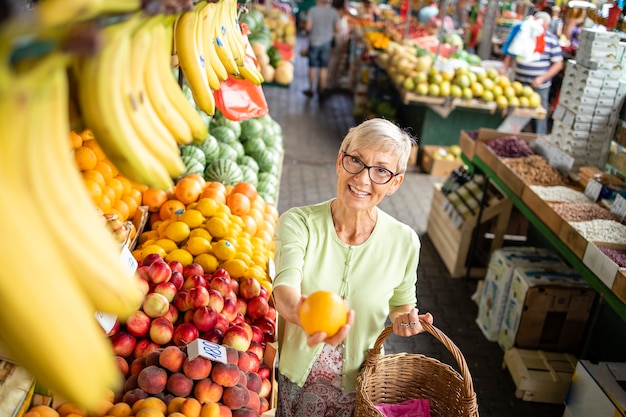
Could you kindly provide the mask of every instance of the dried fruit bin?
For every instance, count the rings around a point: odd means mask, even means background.
[[[450,351],[457,363],[459,372],[449,365],[421,354],[398,353],[380,356],[384,341],[392,332],[392,326],[386,327],[379,336],[373,348],[368,351],[365,364],[357,380],[355,417],[376,416],[384,416],[374,405],[379,404],[392,404],[414,399],[427,399],[430,403],[430,416],[435,417],[479,417],[477,401],[470,372],[464,357],[459,349],[443,332],[432,325],[422,322],[424,329],[438,340]]]

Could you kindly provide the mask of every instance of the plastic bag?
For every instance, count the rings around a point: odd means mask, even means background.
[[[395,404],[378,404],[374,406],[387,417],[430,417],[430,402],[426,399],[413,399]]]
[[[231,76],[225,81],[221,82],[220,87],[214,94],[217,109],[219,109],[227,119],[234,121],[242,121],[251,118],[255,118],[267,115],[269,112],[267,102],[262,87],[253,83],[246,79],[236,79]],[[247,62],[253,64],[256,68],[257,64],[256,57],[248,40],[247,34],[249,30],[245,24],[242,24],[243,37],[246,48],[246,54],[244,58]]]

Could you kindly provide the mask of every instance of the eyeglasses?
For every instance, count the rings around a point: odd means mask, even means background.
[[[400,173],[395,173],[381,166],[369,166],[364,163],[357,157],[351,155],[344,152],[342,159],[342,165],[345,170],[346,171],[351,174],[358,174],[367,168],[370,180],[375,183],[381,185],[388,183],[391,179]]]

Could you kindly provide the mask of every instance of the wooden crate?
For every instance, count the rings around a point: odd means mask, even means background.
[[[522,192],[521,197],[522,201],[527,205],[525,206],[532,208],[533,212],[546,226],[550,230],[557,235],[558,235],[565,220],[558,214],[554,210],[549,204],[538,195],[529,187],[525,187]]]
[[[427,227],[427,232],[450,274],[454,278],[460,278],[467,275],[466,261],[469,253],[474,230],[478,225],[478,216],[474,216],[466,220],[457,228],[442,207],[446,198],[438,186],[434,186],[433,195]],[[481,218],[481,225],[493,220],[497,221],[493,231],[494,237],[490,252],[501,247],[513,205],[510,200],[503,198],[484,209]],[[486,267],[471,267],[468,276],[475,278],[483,278],[486,272]]]
[[[503,367],[508,369],[516,386],[516,397],[526,401],[559,404],[563,404],[567,394],[577,362],[576,356],[566,353],[557,353],[534,350],[511,348],[505,352]]]
[[[449,147],[445,146],[431,145],[425,145],[423,148],[421,162],[423,171],[433,176],[442,177],[447,177],[456,169],[463,165],[463,161],[459,159],[451,160],[433,158],[433,154],[440,148],[448,149]]]

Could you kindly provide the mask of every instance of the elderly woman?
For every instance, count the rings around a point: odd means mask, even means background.
[[[421,319],[431,324],[434,318],[428,313],[420,316],[416,307],[416,286],[420,241],[415,231],[378,208],[378,204],[396,191],[403,181],[413,140],[407,133],[389,121],[375,118],[351,128],[340,146],[335,166],[337,177],[337,197],[317,204],[290,209],[280,216],[276,230],[276,274],[273,290],[274,301],[278,312],[285,322],[279,348],[278,402],[277,417],[324,416],[349,417],[354,409],[356,380],[367,351],[371,347],[389,319],[393,325],[394,334],[407,337],[422,332]],[[308,335],[302,329],[299,315],[300,307],[307,296],[317,290],[327,290],[339,294],[349,306],[348,323],[333,336],[322,332]]]

